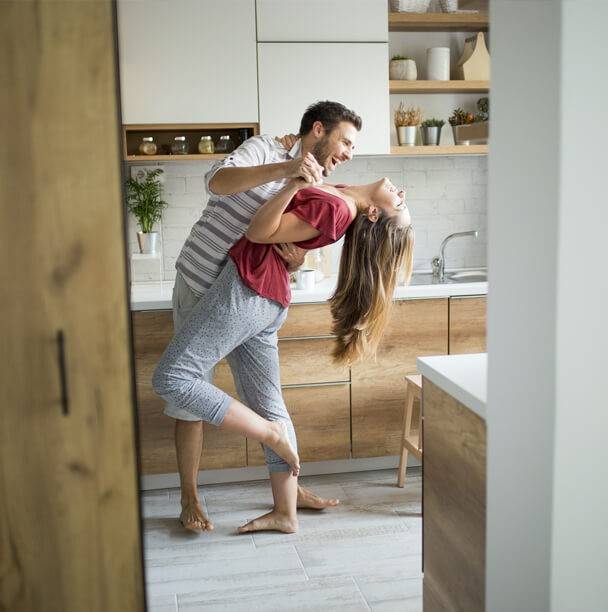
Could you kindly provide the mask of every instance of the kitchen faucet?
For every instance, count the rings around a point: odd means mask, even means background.
[[[448,235],[442,242],[440,248],[440,254],[433,258],[431,263],[434,277],[438,278],[439,282],[444,282],[445,260],[445,256],[444,251],[447,244],[452,238],[460,237],[473,236],[475,239],[478,235],[478,230],[469,230],[471,231],[458,232]]]

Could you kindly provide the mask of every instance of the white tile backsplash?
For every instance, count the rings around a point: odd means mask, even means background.
[[[361,156],[337,169],[331,177],[331,183],[362,183],[375,181],[384,176],[389,177],[397,186],[405,189],[416,232],[415,270],[428,270],[433,256],[437,254],[441,242],[449,233],[474,229],[480,232],[478,239],[467,238],[455,239],[446,249],[447,268],[486,266],[487,190],[487,156],[420,158],[388,156]],[[171,162],[154,164],[164,168],[164,199],[169,203],[160,225],[162,260],[131,260],[132,281],[159,280],[171,280],[175,278],[175,261],[192,226],[200,217],[208,198],[204,183],[204,176],[213,162]],[[128,225],[129,252],[137,252],[137,225],[131,216]],[[336,244],[332,258],[336,271],[340,244]]]

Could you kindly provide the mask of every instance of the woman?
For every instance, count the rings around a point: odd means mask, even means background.
[[[297,530],[296,504],[299,463],[294,429],[284,404],[280,387],[277,332],[285,319],[290,299],[289,276],[284,263],[273,247],[276,243],[295,243],[304,250],[318,248],[336,241],[346,234],[337,290],[331,301],[337,339],[334,357],[341,362],[351,362],[373,353],[381,337],[398,272],[404,267],[407,279],[411,273],[413,233],[403,194],[386,179],[367,185],[347,187],[313,186],[304,179],[295,179],[257,211],[246,235],[230,250],[230,257],[219,277],[199,302],[165,351],[154,375],[154,390],[166,400],[208,422],[263,443],[275,503],[274,511],[239,528],[241,532],[265,529],[293,532]],[[229,361],[239,395],[250,408],[200,377],[224,357]]]

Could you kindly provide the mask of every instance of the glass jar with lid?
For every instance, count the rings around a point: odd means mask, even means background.
[[[227,154],[233,151],[235,147],[233,141],[229,135],[221,135],[218,143],[215,148],[215,152],[218,153]]]
[[[198,146],[198,150],[200,154],[214,154],[214,144],[211,136],[207,135],[206,136],[202,136],[199,142]]]
[[[176,155],[183,154],[188,154],[188,147],[186,141],[186,136],[176,136],[173,141],[171,145],[171,153]]]
[[[157,151],[157,146],[154,141],[153,137],[143,137],[141,142],[139,146],[139,153],[142,155],[155,155]]]

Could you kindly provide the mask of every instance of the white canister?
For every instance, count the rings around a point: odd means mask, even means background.
[[[427,79],[429,80],[450,81],[450,49],[447,47],[435,47],[427,49]]]
[[[308,291],[313,291],[315,284],[315,269],[310,269],[303,268],[296,271],[296,289]]]

